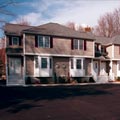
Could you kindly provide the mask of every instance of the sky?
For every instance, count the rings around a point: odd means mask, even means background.
[[[120,0],[12,0],[18,2],[18,3],[9,6],[5,8],[14,14],[14,16],[5,15],[0,13],[1,19],[8,21],[6,22],[15,23],[18,21],[22,18],[26,20],[32,25],[39,25],[44,24],[49,22],[53,22],[62,24],[66,24],[68,22],[73,22],[79,25],[83,25],[84,24],[93,27],[97,25],[97,22],[100,17],[101,16],[108,12],[112,12],[115,8],[119,8],[120,6]],[[7,0],[0,0],[0,4],[5,1]]]

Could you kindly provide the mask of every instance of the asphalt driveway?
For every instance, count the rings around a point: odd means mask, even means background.
[[[120,120],[120,85],[118,84],[106,84],[102,85],[84,85],[80,86],[80,85],[76,86],[70,85],[72,86],[59,86],[49,87],[36,86],[22,87],[9,87],[1,86],[0,89],[0,120]]]

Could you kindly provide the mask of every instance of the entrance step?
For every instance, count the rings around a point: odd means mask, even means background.
[[[15,77],[11,76],[13,77],[10,76],[9,78],[8,76],[7,85],[24,85],[25,83],[22,77],[21,76]]]
[[[98,76],[96,82],[97,83],[108,83],[109,79],[109,77],[107,76]]]

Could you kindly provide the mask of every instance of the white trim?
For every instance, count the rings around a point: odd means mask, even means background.
[[[36,68],[35,65],[35,56],[34,59],[34,76],[39,77],[52,77],[53,65],[52,63],[52,68],[50,68],[50,58],[52,57],[44,56],[38,56],[38,66],[40,67]],[[42,58],[46,58],[47,60],[47,68],[41,68],[41,62]],[[53,59],[51,59],[52,61],[53,64]]]
[[[26,63],[25,50],[25,34],[23,34],[23,59],[22,57],[23,61],[24,66],[23,64],[24,67],[23,68],[23,76],[24,84],[25,86],[25,82],[26,70]]]
[[[19,45],[19,41],[20,41],[19,37],[12,36],[12,45],[14,46],[15,45]],[[13,41],[15,37],[17,40],[17,44],[13,44]]]
[[[75,50],[84,50],[84,39],[73,39],[73,49]],[[77,48],[75,48],[76,44],[75,45],[76,42],[77,40]],[[79,47],[82,45],[82,49]],[[82,44],[81,44],[81,43],[82,43]]]
[[[93,68],[94,70],[93,65],[93,59],[91,59],[91,73],[93,76]]]
[[[25,34],[23,34],[23,54],[25,54]]]
[[[119,70],[120,66],[120,61],[117,61],[117,78],[119,76],[120,78],[120,68]]]
[[[69,68],[70,74],[70,76],[75,77],[81,77],[85,76],[85,71],[83,67],[83,64],[84,58],[78,57],[75,58],[75,57],[69,59],[69,60],[73,59],[73,69],[71,69],[71,62],[70,64],[70,68],[69,66],[70,70]],[[76,67],[77,63],[77,59],[80,59],[81,61],[81,69],[77,69]]]
[[[25,55],[33,55],[44,56],[48,56],[49,58],[49,56],[53,57],[51,56],[56,57],[54,56],[59,57],[75,57],[88,58],[94,58],[94,56],[85,56],[75,55],[71,55],[59,54],[47,54],[35,53],[25,53]]]
[[[38,47],[43,48],[50,48],[50,36],[40,35],[37,36]],[[49,42],[49,46],[47,47],[45,47],[46,41],[46,39],[44,38],[48,37],[49,39],[48,38]],[[39,46],[40,44],[40,37],[42,37],[43,46]]]
[[[115,61],[119,61],[120,59],[109,59]]]
[[[114,58],[114,45],[112,45],[112,58]]]
[[[113,71],[113,61],[111,59],[110,63],[110,67],[111,67],[109,75],[110,74],[111,75]]]
[[[95,41],[93,41],[93,54],[92,58],[95,58]]]
[[[26,57],[24,55],[22,59],[23,59],[23,65],[24,63],[23,67],[24,65],[23,70],[23,76],[24,84],[25,86],[25,82],[26,70]]]

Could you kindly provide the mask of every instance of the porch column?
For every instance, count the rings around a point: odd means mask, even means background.
[[[114,75],[112,71],[113,67],[113,63],[111,59],[109,66],[110,66],[109,76],[109,80],[114,80]]]
[[[93,65],[93,59],[91,59],[91,74],[93,77],[93,68],[94,70]]]
[[[23,34],[23,67],[24,65],[23,70],[23,76],[24,84],[25,86],[26,73],[26,63],[25,50],[25,34]]]
[[[23,67],[24,65],[23,70],[23,76],[24,84],[25,86],[25,82],[26,76],[25,78],[26,72],[26,63],[25,54],[23,57]]]

